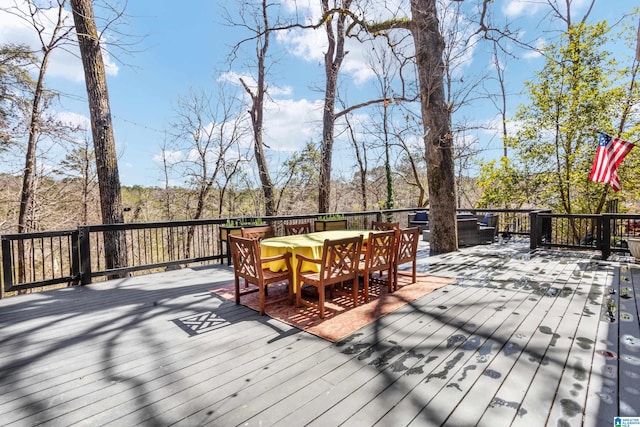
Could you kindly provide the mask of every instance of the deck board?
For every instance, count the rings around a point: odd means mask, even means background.
[[[640,329],[637,303],[640,292],[640,266],[627,256],[603,262],[585,254],[537,250],[531,254],[526,246],[517,242],[466,248],[456,253],[428,256],[427,246],[420,242],[419,271],[458,279],[455,283],[438,290],[370,324],[340,342],[331,343],[212,294],[209,290],[232,281],[232,270],[225,265],[191,268],[0,300],[0,421],[6,426],[57,425],[277,425],[422,426],[455,425],[598,426],[611,424],[614,415],[635,415],[640,408]],[[618,309],[611,322],[606,308],[609,298]]]
[[[278,423],[278,425],[306,424],[318,418],[327,420],[326,411],[349,396],[348,406],[353,406],[353,393],[359,390],[366,381],[375,380],[383,366],[397,365],[410,359],[410,355],[399,350],[405,340],[415,334],[418,329],[426,327],[418,319],[424,315],[411,307],[406,307],[361,330],[362,334],[345,346],[341,346],[341,351],[356,356],[350,362],[338,366],[322,378],[323,382],[327,382],[331,387],[322,393],[310,394],[308,384],[289,397],[301,403],[293,411],[287,401],[282,401],[260,415],[260,421]],[[450,304],[464,290],[456,288],[433,299],[431,303],[441,306]],[[344,383],[344,378],[349,378],[348,384]],[[399,335],[396,331],[403,331]]]
[[[639,321],[640,315],[640,308],[637,301],[640,296],[640,267],[635,265],[628,268],[621,269],[621,279],[618,290],[619,318],[619,329],[618,333],[620,366],[619,387],[618,393],[621,397],[619,404],[620,416],[640,417],[640,325]]]
[[[456,318],[466,311],[468,317],[472,317],[482,311],[470,302],[475,301],[482,305],[483,294],[488,294],[485,290],[475,289],[470,292],[456,292],[446,301],[436,301],[435,307],[443,307],[430,314],[423,309],[417,311],[414,307],[414,317],[419,317],[423,322],[415,322],[409,327],[404,327],[394,334],[391,339],[383,340],[378,339],[376,343],[366,342],[365,352],[360,353],[357,362],[344,367],[330,376],[333,386],[328,399],[319,398],[292,414],[291,418],[283,421],[283,425],[300,417],[306,421],[310,415],[314,415],[310,422],[320,425],[325,422],[336,425],[346,420],[380,392],[380,388],[387,387],[397,377],[405,374],[425,362],[425,355],[420,352],[420,345],[428,336],[435,342],[440,334],[442,340],[446,339],[448,332],[441,332],[447,325],[442,319],[447,317]],[[344,378],[349,378],[349,383],[344,386]],[[385,396],[385,401],[391,403],[389,396]],[[366,421],[360,417],[359,421]]]
[[[445,409],[439,405],[431,406],[430,402],[437,397],[443,398],[457,387],[461,378],[468,378],[473,363],[466,363],[474,352],[481,349],[487,351],[486,339],[491,336],[482,337],[482,328],[492,328],[491,323],[501,323],[505,315],[501,308],[506,302],[501,299],[496,299],[496,289],[486,289],[485,297],[476,301],[473,307],[480,308],[479,312],[457,315],[447,320],[438,333],[429,335],[412,351],[424,355],[425,360],[431,361],[419,367],[423,375],[415,375],[410,383],[404,380],[400,383],[396,381],[393,386],[381,391],[380,397],[394,405],[393,410],[378,407],[375,401],[370,399],[352,418],[354,420],[359,418],[366,419],[371,416],[380,417],[385,424],[385,417],[391,422],[396,419],[401,425],[405,424],[404,416],[407,423],[416,416],[416,408],[412,410],[413,400],[436,408],[440,414]],[[438,417],[431,411],[429,416]],[[379,420],[371,418],[372,423]],[[420,391],[423,387],[426,392]]]
[[[559,425],[572,418],[574,424],[580,424],[587,397],[588,371],[593,359],[593,349],[596,344],[592,337],[592,331],[597,330],[600,317],[595,313],[591,314],[588,306],[589,300],[585,298],[576,298],[578,305],[569,308],[567,317],[572,320],[570,329],[564,319],[557,333],[560,335],[560,339],[570,340],[568,354],[548,419],[548,423]],[[594,281],[595,275],[590,284],[586,280],[583,285],[576,287],[576,293],[603,294],[604,286]]]
[[[502,385],[507,379],[520,380],[517,375],[507,375],[511,366],[508,358],[501,362],[494,363],[495,354],[484,354],[477,353],[472,364],[477,372],[467,370],[467,378],[456,383],[460,391],[457,399],[454,394],[455,388],[449,388],[448,398],[451,400],[447,406],[448,410],[442,410],[439,404],[440,398],[437,394],[428,406],[438,409],[430,412],[426,409],[422,411],[421,418],[414,421],[417,425],[427,417],[436,417],[436,421],[453,425],[467,425],[479,419],[487,408],[494,408],[508,412],[499,416],[500,424],[506,419],[512,418],[514,412],[513,405],[498,405],[497,402],[510,402],[495,396],[496,389]],[[512,286],[506,285],[503,291],[512,294],[513,304],[502,304],[498,313],[502,321],[512,320],[514,324],[501,328],[483,326],[481,333],[496,344],[497,348],[516,358],[522,352],[526,351],[525,346],[520,344],[538,319],[531,319],[531,314],[546,312],[552,303],[551,299],[538,296],[522,290],[538,290],[536,286],[521,277],[516,276]],[[479,377],[483,385],[475,383],[471,384],[469,380],[481,372],[489,373]],[[472,389],[482,393],[471,396],[464,396],[470,392],[470,386],[476,386]],[[520,331],[517,338],[512,336],[513,332],[519,327]],[[533,266],[539,272],[543,266]],[[455,404],[454,408],[450,408],[452,400]],[[548,272],[551,277],[555,271]],[[518,323],[521,315],[523,321]],[[461,374],[457,374],[459,378],[463,378]],[[526,325],[523,332],[522,324]]]
[[[342,346],[341,357],[337,359],[333,350],[328,358],[316,364],[305,364],[300,376],[279,384],[275,387],[266,391],[259,404],[265,407],[263,403],[277,404],[283,401],[278,399],[285,395],[287,399],[283,406],[290,407],[290,400],[297,401],[300,405],[308,399],[316,395],[306,390],[308,384],[314,384],[319,380],[328,387],[335,388],[335,384],[341,386],[346,378],[352,379],[351,372],[368,367],[365,363],[376,359],[379,346],[384,354],[388,345],[382,344],[386,340],[395,338],[389,334],[397,334],[398,328],[405,330],[405,320],[415,320],[416,316],[415,311],[405,307],[387,318],[391,320],[390,325],[378,325],[381,327],[373,327],[365,328],[357,333],[357,337],[346,345]],[[235,420],[229,416],[214,420],[221,425],[234,425]],[[268,413],[261,412],[254,422],[264,424],[265,419],[269,417]],[[316,402],[312,406],[315,412],[327,401]],[[448,301],[452,296],[446,295],[443,301],[438,300],[439,303]],[[322,418],[326,423],[327,418],[323,413]],[[236,415],[242,416],[241,411],[237,411]],[[333,396],[332,389],[327,391]],[[305,390],[300,390],[301,385],[304,386]]]

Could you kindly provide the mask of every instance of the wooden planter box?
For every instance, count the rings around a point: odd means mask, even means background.
[[[314,220],[314,230],[317,232],[321,231],[340,230],[347,230],[347,219],[337,219],[335,220]]]
[[[228,241],[228,236],[231,235],[241,236],[241,228],[245,228],[260,227],[266,224],[261,224],[259,225],[252,225],[230,226],[221,226],[219,230],[220,236],[220,249],[224,248],[227,260],[227,264],[230,265],[231,263],[231,256],[230,249]]]

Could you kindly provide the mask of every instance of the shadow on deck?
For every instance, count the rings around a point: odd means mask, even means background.
[[[602,262],[587,254],[549,251],[529,252],[525,242],[513,242],[467,248],[452,254],[428,256],[428,246],[421,242],[419,268],[421,272],[457,278],[457,282],[438,290],[374,322],[333,344],[213,295],[209,290],[232,281],[232,270],[225,266],[191,268],[0,300],[0,417],[3,425],[68,425],[76,423],[95,425],[341,425],[481,425],[486,426],[613,425],[613,416],[637,416],[640,411],[640,352],[637,298],[640,269],[630,258]]]

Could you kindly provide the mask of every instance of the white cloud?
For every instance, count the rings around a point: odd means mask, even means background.
[[[522,16],[532,16],[538,12],[544,5],[543,3],[538,3],[527,0],[512,0],[507,2],[502,6],[502,11],[505,16],[509,18],[516,18]]]
[[[185,156],[183,152],[178,150],[165,150],[158,153],[153,156],[153,160],[161,167],[163,167],[164,162],[170,165],[177,163],[183,160]]]
[[[546,40],[542,39],[538,39],[535,44],[536,50],[531,50],[526,52],[523,56],[524,59],[532,60],[533,59],[537,59],[541,57],[542,57],[542,51],[546,46]]]
[[[323,103],[321,100],[313,101],[305,100],[281,99],[269,103],[265,108],[265,143],[274,151],[293,152],[300,149],[312,138],[318,136],[321,128],[321,124]]]
[[[37,32],[30,20],[29,6],[27,0],[16,0],[14,6],[0,8],[0,43],[25,44],[38,54],[42,52],[43,48]],[[72,13],[66,9],[62,14],[63,25],[61,33],[70,31],[67,37],[68,40],[61,43],[54,49],[50,56],[50,61],[48,65],[47,76],[63,78],[75,82],[81,82],[85,79],[75,33]],[[34,18],[39,26],[43,28],[42,37],[45,44],[50,43],[53,31],[58,20],[58,11],[57,7],[46,8],[40,9]],[[108,75],[114,76],[118,74],[119,68],[107,52],[103,48],[103,59],[105,66],[105,70]]]
[[[217,79],[217,82],[226,82],[236,86],[241,86],[240,79],[253,91],[255,91],[257,84],[256,80],[251,74],[245,73],[241,74],[234,71],[230,71],[220,75]],[[282,96],[289,96],[293,94],[293,88],[290,86],[284,86],[280,87],[276,86],[268,86],[268,94],[273,97]]]
[[[59,121],[72,127],[77,126],[85,130],[90,131],[91,129],[91,123],[89,118],[85,115],[73,112],[60,112],[55,114],[55,118]]]
[[[503,126],[502,117],[499,115],[497,115],[483,123],[480,127],[482,133],[486,136],[488,136],[500,141],[502,140]],[[506,122],[507,131],[509,135],[513,136],[522,129],[523,123],[522,121],[513,118],[509,118]]]
[[[284,32],[278,32],[276,36],[278,42],[284,46],[290,54],[300,58],[309,63],[324,64],[324,56],[328,46],[327,35],[323,25],[317,29],[294,29]],[[345,48],[346,54],[342,64],[342,71],[344,76],[350,76],[356,85],[363,85],[376,75],[367,61],[369,51],[372,47],[372,43],[363,43],[352,37],[347,37],[345,41]],[[308,23],[318,23],[321,17],[321,10],[318,2],[303,4],[289,0],[285,3],[289,12],[299,17],[305,16],[299,20]],[[409,10],[399,5],[386,4],[384,8],[371,8],[367,10],[367,20],[373,20],[377,21],[394,17],[402,16],[403,10]],[[381,39],[374,42],[374,44],[385,42]],[[393,10],[397,10],[394,15]]]
[[[503,14],[508,18],[526,17],[530,18],[542,10],[551,11],[550,5],[546,2],[536,2],[529,0],[510,0],[505,3],[502,8]],[[591,0],[573,0],[568,3],[572,14],[575,15],[582,11],[586,11],[588,6],[591,4]],[[555,2],[560,13],[566,16],[566,5],[562,2]]]

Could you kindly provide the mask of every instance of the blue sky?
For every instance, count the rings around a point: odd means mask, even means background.
[[[175,120],[177,100],[192,90],[215,88],[217,80],[225,78],[237,84],[237,77],[251,72],[242,58],[231,65],[227,60],[231,45],[249,34],[224,24],[220,7],[216,1],[190,0],[179,4],[167,1],[148,2],[138,0],[128,2],[126,19],[118,28],[131,36],[125,40],[136,42],[129,53],[113,51],[120,61],[107,56],[109,92],[118,152],[120,177],[123,185],[161,186],[163,177],[158,159],[163,143],[170,138],[170,123]],[[324,44],[322,31],[306,31],[286,34],[273,39],[271,51],[277,58],[269,78],[273,100],[266,115],[265,138],[271,149],[268,153],[273,168],[310,140],[319,140],[322,94],[311,87],[323,87],[322,57]],[[87,123],[88,112],[80,60],[72,54],[60,50],[53,56],[46,85],[67,94],[55,108],[60,115],[81,123]],[[522,30],[522,38],[542,43],[549,34],[539,25],[547,11],[541,1],[497,0],[491,4],[497,22],[508,19]],[[348,91],[350,100],[364,99],[372,94],[373,76],[365,61],[366,47],[351,40],[342,75],[344,89]],[[509,61],[507,76],[511,92],[515,94],[522,88],[522,81],[532,77],[532,71],[542,68],[542,59],[522,51],[513,51],[520,57]],[[35,45],[35,34],[9,14],[0,12],[0,43],[19,42]],[[599,17],[614,21],[637,6],[637,2],[629,0],[598,0],[591,18]],[[336,170],[349,175],[353,156],[347,143],[338,139],[336,145]],[[494,123],[497,111],[486,104],[478,103],[463,113],[479,123]],[[479,48],[472,51],[461,65],[462,72],[471,74],[475,70],[487,68],[487,55]],[[495,131],[475,135],[485,147],[484,156],[499,156],[501,144]],[[297,1],[297,9],[300,14],[317,16],[319,10],[309,1]],[[17,156],[14,160],[2,159],[4,169],[18,171],[23,166]],[[280,2],[280,10],[285,13],[293,10],[294,0]],[[0,0],[2,8],[23,4],[23,0]],[[573,0],[573,6],[578,15],[586,0]],[[472,14],[475,2],[467,0],[462,8]],[[515,112],[519,98],[515,96],[510,101],[511,115]],[[233,8],[235,3],[227,2],[227,7]],[[627,49],[621,45],[615,49]]]

